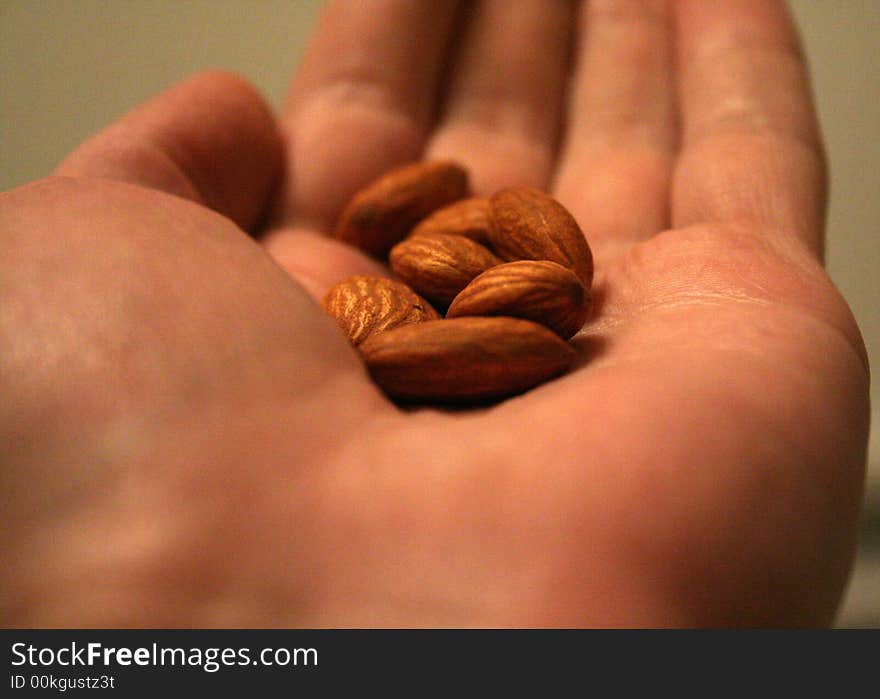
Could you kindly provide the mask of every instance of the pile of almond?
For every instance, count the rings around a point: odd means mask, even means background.
[[[584,326],[590,311],[593,267],[591,250],[573,216],[557,201],[540,190],[525,187],[501,189],[488,198],[471,197],[468,174],[459,164],[443,161],[422,161],[392,170],[357,193],[343,211],[333,235],[387,262],[396,278],[357,276],[340,282],[326,294],[323,304],[359,351],[374,381],[392,398],[404,401],[431,402],[482,402],[520,393],[569,370],[577,355],[568,340]]]

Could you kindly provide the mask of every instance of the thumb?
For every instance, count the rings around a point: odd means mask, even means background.
[[[271,110],[256,90],[237,76],[221,72],[206,72],[195,76],[173,87],[134,109],[84,143],[62,162],[54,174],[78,177],[96,177],[133,183],[193,200],[227,216],[244,229],[252,231],[260,222],[282,164],[283,145]]]

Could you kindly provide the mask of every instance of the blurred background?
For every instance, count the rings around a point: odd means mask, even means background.
[[[279,104],[321,3],[317,0],[0,0],[0,192],[48,174],[67,152],[121,113],[193,72],[207,68],[230,69],[250,79],[272,103]],[[837,626],[880,628],[880,420],[876,410],[880,384],[880,188],[880,0],[790,0],[809,59],[831,167],[831,192],[826,263],[830,274],[850,304],[864,334],[874,369],[872,392],[875,409],[858,558]]]

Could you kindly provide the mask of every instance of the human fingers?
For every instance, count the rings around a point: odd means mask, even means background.
[[[245,229],[252,229],[260,222],[281,164],[282,144],[272,112],[257,91],[238,77],[222,72],[208,72],[193,77],[171,88],[138,107],[84,143],[60,164],[55,174],[78,177],[97,177],[137,184],[183,197],[205,205],[230,218]]]
[[[594,0],[583,5],[579,20],[580,35],[576,49],[576,63],[572,79],[569,117],[554,190],[559,199],[573,210],[598,258],[617,252],[668,227],[669,180],[676,146],[677,133],[672,54],[672,30],[667,0]]]
[[[457,5],[453,0],[425,3],[402,0],[375,0],[371,2],[348,2],[336,0],[325,7],[290,89],[282,120],[288,144],[287,177],[281,194],[276,224],[286,227],[326,230],[331,227],[344,204],[359,187],[391,167],[420,156],[434,107],[434,100]]]
[[[826,197],[826,186],[823,147],[810,92],[808,73],[795,29],[783,3],[776,0],[732,0],[721,3],[681,0],[675,6],[682,121],[682,151],[674,178],[672,216],[676,227],[703,222],[744,224],[754,229],[774,231],[802,241],[815,253],[821,253]]]
[[[457,46],[439,122],[428,146],[428,154],[463,162],[469,167],[475,193],[486,194],[506,185],[546,186],[551,174],[559,131],[569,52],[574,4],[567,0],[523,0],[513,3],[502,0],[485,0],[468,6],[462,37]]]

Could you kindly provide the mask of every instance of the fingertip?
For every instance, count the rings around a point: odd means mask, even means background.
[[[258,89],[242,76],[229,71],[210,70],[193,75],[137,107],[81,145],[57,167],[56,174],[80,177],[101,177],[138,184],[196,201],[224,214],[245,229],[251,229],[260,222],[283,162],[283,141],[271,107]]]

